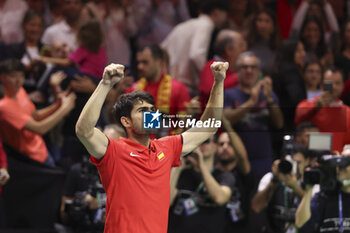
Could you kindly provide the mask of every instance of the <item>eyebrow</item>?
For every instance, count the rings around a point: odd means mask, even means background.
[[[138,108],[137,107],[137,111],[141,110],[145,111],[144,110],[154,109],[154,106],[148,106],[150,107],[143,106]]]

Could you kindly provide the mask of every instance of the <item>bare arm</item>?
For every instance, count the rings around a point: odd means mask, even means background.
[[[101,110],[107,95],[115,83],[117,83],[121,78],[119,77],[124,75],[124,66],[115,64],[111,64],[105,68],[102,79],[93,93],[84,107],[77,122],[76,127],[76,133],[79,139],[91,155],[97,159],[99,159],[103,157],[107,149],[108,144],[108,140],[106,136],[98,129],[95,126],[99,117]],[[121,75],[110,76],[110,74],[118,72],[117,73]]]
[[[226,70],[228,69],[228,63],[218,62],[214,62],[211,66],[212,71],[215,79],[206,108],[203,113],[200,119],[202,121],[212,118],[216,120],[221,120],[222,116],[223,100],[223,82],[225,78],[226,74]],[[189,153],[210,137],[212,135],[216,133],[217,129],[214,127],[210,128],[192,128],[188,130],[182,134],[183,138],[183,144],[182,155]]]
[[[72,61],[67,58],[63,58],[47,57],[41,57],[41,61],[45,63],[51,63],[55,64],[59,66],[62,66],[66,67],[71,65],[74,64]]]
[[[24,127],[26,129],[35,133],[42,135],[46,133],[51,129],[67,115],[74,107],[75,99],[76,97],[74,93],[71,93],[69,96],[62,98],[62,103],[59,108],[56,109],[52,114],[47,116],[39,121],[33,118],[30,119]],[[54,106],[48,108],[44,113],[48,113],[48,111],[52,111],[53,110],[51,109],[56,107]]]
[[[307,187],[304,195],[297,209],[295,216],[295,223],[298,228],[302,227],[311,217],[311,209],[310,204],[311,206],[312,191],[312,187]]]
[[[259,213],[267,206],[271,199],[277,187],[278,183],[273,182],[271,181],[266,187],[264,190],[260,191],[257,192],[254,196],[252,200],[251,205],[252,208],[255,213]]]
[[[185,166],[183,165],[183,161],[181,161],[181,166],[177,167],[173,167],[171,171],[170,182],[170,186],[171,190],[170,195],[170,204],[171,206],[175,199],[175,196],[176,198],[178,192],[177,185],[179,177]]]
[[[238,135],[232,128],[230,123],[226,118],[224,115],[223,120],[223,125],[229,136],[231,143],[232,146],[238,159],[238,168],[242,174],[249,174],[251,170],[251,168],[246,149],[242,141]]]

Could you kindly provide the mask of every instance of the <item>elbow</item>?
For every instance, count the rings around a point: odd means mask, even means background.
[[[259,214],[264,208],[264,207],[260,202],[260,201],[255,198],[257,197],[253,197],[251,204],[251,208],[254,212],[255,213]]]
[[[259,214],[262,210],[262,208],[260,206],[252,204],[252,206],[251,207],[254,212],[254,213]]]
[[[222,198],[219,194],[218,196],[214,197],[213,201],[218,205],[221,206],[225,205],[228,201],[230,199],[223,197]]]

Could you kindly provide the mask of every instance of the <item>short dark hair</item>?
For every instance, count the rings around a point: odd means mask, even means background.
[[[12,59],[7,59],[0,62],[0,75],[3,74],[8,74],[16,71],[25,73],[25,67],[18,59],[14,59],[10,58]]]
[[[22,27],[23,27],[27,24],[33,19],[37,17],[40,18],[42,26],[42,29],[44,29],[44,20],[42,16],[43,15],[41,15],[36,11],[32,9],[29,9],[25,14],[22,21]]]
[[[314,128],[318,128],[317,125],[311,122],[307,121],[301,123],[297,126],[296,131],[296,136],[298,136],[307,129]]]
[[[329,66],[325,68],[323,72],[323,76],[327,71],[331,71],[333,73],[340,73],[342,75],[343,81],[344,79],[344,75],[343,70],[340,69],[334,66]]]
[[[114,107],[114,111],[117,122],[122,126],[120,119],[122,116],[131,118],[131,112],[134,106],[137,101],[146,102],[150,104],[155,105],[155,102],[153,96],[147,92],[143,91],[135,91],[130,93],[121,95],[119,99],[116,103]]]
[[[153,59],[158,60],[160,60],[165,61],[166,57],[166,53],[159,45],[155,44],[151,45],[147,45],[142,47],[137,51],[140,52],[141,52],[147,49],[149,49],[151,52]]]
[[[229,1],[225,0],[201,0],[200,3],[200,11],[205,14],[210,14],[213,10],[218,9],[228,12],[230,8]]]
[[[219,32],[219,35],[222,34],[222,36],[218,36],[215,41],[214,44],[214,52],[215,54],[220,56],[224,55],[227,47],[233,48],[234,46],[234,39],[230,30],[223,30]]]

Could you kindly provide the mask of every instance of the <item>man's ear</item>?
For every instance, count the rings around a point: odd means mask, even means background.
[[[126,128],[131,127],[131,121],[128,117],[122,116],[120,119],[122,125]]]

